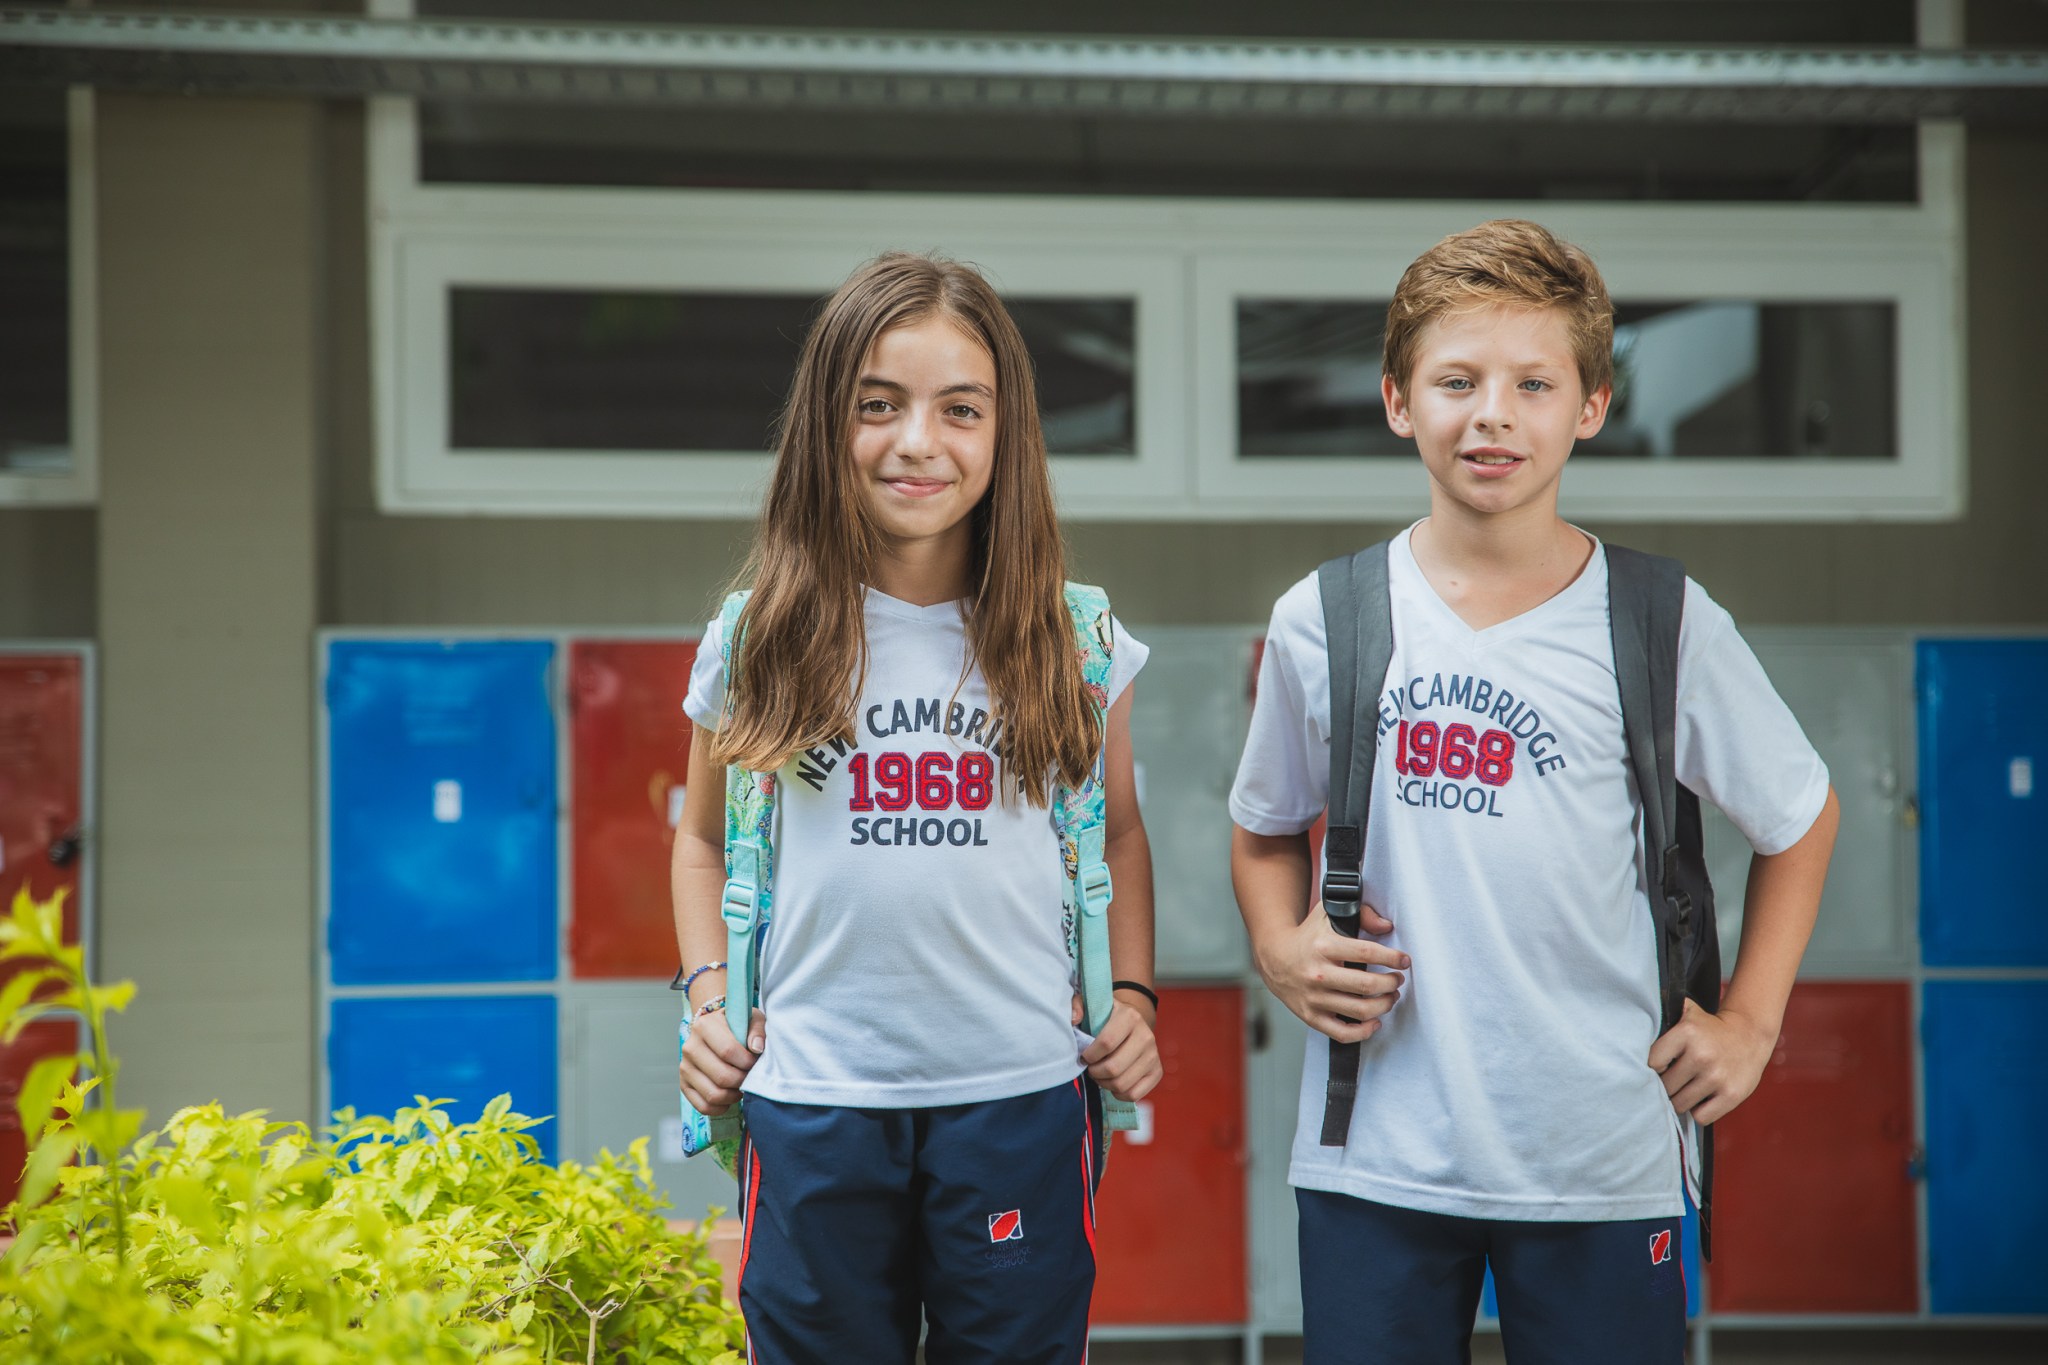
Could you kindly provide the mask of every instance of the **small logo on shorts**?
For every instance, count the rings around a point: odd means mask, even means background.
[[[988,1221],[990,1243],[998,1243],[1006,1241],[1022,1240],[1021,1210],[1012,1210],[1006,1212],[990,1215]]]
[[[1672,1232],[1667,1229],[1653,1234],[1649,1239],[1650,1260],[1652,1265],[1662,1264],[1670,1260],[1672,1251]]]

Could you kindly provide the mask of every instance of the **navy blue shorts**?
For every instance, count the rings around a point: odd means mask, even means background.
[[[1493,1267],[1504,1350],[1510,1365],[1681,1365],[1686,1341],[1686,1294],[1680,1253],[1681,1217],[1607,1222],[1538,1222],[1473,1219],[1401,1209],[1339,1194],[1300,1189],[1297,1194],[1304,1317],[1304,1365],[1466,1365],[1486,1267]]]
[[[1056,1365],[1084,1362],[1095,1268],[1093,1201],[1099,1170],[1099,1116],[1090,1086],[1078,1081],[1034,1094],[967,1105],[909,1109],[865,1109],[744,1099],[747,1139],[741,1150],[741,1203],[744,1225],[739,1295],[754,1365],[841,1365],[845,1362],[913,1362],[922,1317],[927,1325],[926,1358],[933,1365]]]

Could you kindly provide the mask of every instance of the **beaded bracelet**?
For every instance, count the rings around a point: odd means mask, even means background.
[[[678,975],[682,977],[680,986],[671,982],[671,989],[679,990],[687,996],[697,979],[707,971],[727,969],[728,963],[722,961],[705,963],[691,970],[685,976],[679,971]]]
[[[727,1003],[727,996],[722,994],[696,1010],[693,1018],[699,1019],[724,1009]]]

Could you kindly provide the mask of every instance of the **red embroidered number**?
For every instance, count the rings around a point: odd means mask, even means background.
[[[1494,728],[1479,736],[1469,724],[1457,723],[1441,729],[1432,721],[1412,722],[1403,721],[1397,727],[1395,764],[1398,774],[1424,779],[1440,773],[1445,779],[1462,780],[1476,776],[1484,785],[1502,786],[1512,778],[1516,742],[1511,733]]]
[[[1461,723],[1450,725],[1443,733],[1439,764],[1441,772],[1446,778],[1463,779],[1471,776],[1474,759],[1473,746],[1479,738],[1470,726]]]
[[[854,794],[849,803],[849,809],[855,811],[872,811],[875,807],[869,791],[869,756],[864,752],[856,752],[848,762],[848,770],[854,781]]]
[[[958,803],[964,810],[978,811],[986,809],[992,797],[994,762],[988,754],[980,752],[968,752],[959,759],[956,770],[958,779],[956,789]]]
[[[928,811],[949,809],[953,799],[953,786],[950,776],[953,758],[942,750],[921,754],[916,763],[918,805]]]
[[[1476,767],[1477,776],[1482,783],[1491,786],[1505,785],[1513,775],[1513,758],[1517,743],[1510,733],[1500,730],[1489,730],[1482,738],[1479,745],[1479,757]]]
[[[912,765],[908,755],[900,752],[886,752],[876,758],[873,766],[875,782],[883,790],[876,798],[881,809],[887,811],[901,811],[910,808],[912,797]]]

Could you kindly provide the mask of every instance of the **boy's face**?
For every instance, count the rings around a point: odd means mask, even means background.
[[[1583,392],[1564,314],[1553,308],[1530,309],[1503,305],[1441,317],[1425,327],[1404,393],[1389,375],[1382,382],[1389,425],[1397,435],[1415,440],[1438,497],[1447,497],[1478,514],[1499,514],[1545,502],[1554,511],[1559,476],[1575,441],[1596,435],[1604,422],[1611,392],[1605,385],[1589,396]]]

